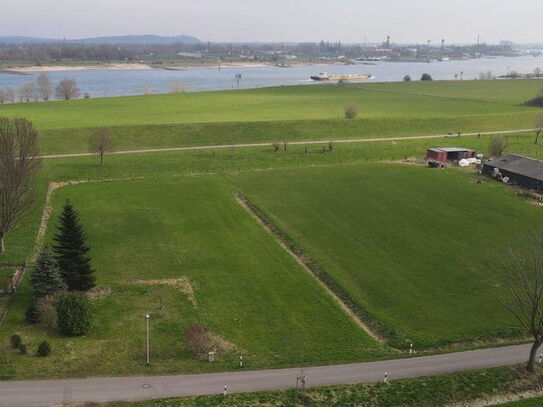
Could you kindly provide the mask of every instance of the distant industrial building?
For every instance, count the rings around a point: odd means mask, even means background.
[[[539,190],[543,190],[543,161],[514,154],[508,154],[498,159],[486,161],[483,165],[482,173],[501,178],[508,177],[508,183],[512,183],[533,189]]]
[[[443,148],[429,148],[427,151],[427,159],[432,160],[443,162],[452,161],[458,161],[462,159],[467,159],[476,157],[476,152],[473,150],[464,148],[452,147],[445,147]]]

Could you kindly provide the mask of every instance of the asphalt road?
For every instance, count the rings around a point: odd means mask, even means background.
[[[208,394],[222,394],[226,385],[228,392],[246,392],[283,389],[295,387],[297,375],[301,375],[299,368],[252,371],[240,371],[210,374],[134,377],[118,377],[56,380],[16,381],[0,382],[0,407],[14,407],[51,406],[65,402],[87,402],[124,401],[147,399]],[[386,372],[389,380],[425,376],[523,363],[528,357],[529,345],[511,346],[430,356],[365,363],[311,367],[304,370],[308,386],[315,386],[382,381]]]
[[[227,144],[219,145],[207,145],[165,148],[157,148],[134,150],[122,150],[109,153],[107,155],[118,155],[165,152],[200,150],[208,150],[237,148],[260,147],[273,146],[276,142],[266,142],[262,143]],[[458,138],[458,134],[442,134],[440,135],[410,136],[387,137],[352,139],[309,140],[303,141],[288,141],[288,145],[308,145],[321,144],[330,142],[335,143],[353,143],[398,141],[443,138]],[[508,130],[492,131],[473,133],[462,133],[460,137],[471,137],[479,135],[501,135],[533,132],[533,129],[518,129],[516,130]],[[63,154],[42,155],[40,158],[47,159],[70,158],[97,155],[94,153],[67,153]]]

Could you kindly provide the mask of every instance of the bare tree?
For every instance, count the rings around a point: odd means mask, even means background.
[[[20,103],[30,103],[31,101],[36,100],[37,93],[36,92],[36,88],[33,82],[28,82],[21,85],[18,90],[18,98]]]
[[[94,153],[100,156],[100,165],[103,167],[104,155],[113,151],[114,151],[114,143],[113,138],[109,130],[105,129],[101,129],[93,134],[90,138],[89,143],[89,148],[90,152]]]
[[[38,146],[38,134],[31,122],[25,119],[16,119],[0,118],[0,254],[5,253],[5,245],[4,238],[18,223],[34,200],[34,188],[33,177],[39,167]]]
[[[187,92],[186,86],[181,82],[176,81],[178,82],[173,82],[170,86],[170,93],[183,93]]]
[[[0,89],[0,104],[3,104],[7,102],[9,97],[6,89]]]
[[[520,324],[523,330],[533,338],[533,342],[527,364],[527,370],[533,373],[538,348],[543,344],[543,239],[538,235],[534,234],[533,238],[525,242],[525,248],[521,250],[512,250],[506,258],[500,262],[501,266],[498,272],[498,277],[506,292],[506,296],[498,299],[505,309],[511,313]]]
[[[492,137],[489,142],[489,152],[490,156],[496,158],[501,157],[507,148],[508,147],[508,143],[507,142],[504,138],[500,137]]]
[[[75,80],[66,78],[61,80],[58,84],[55,89],[56,97],[59,99],[63,99],[68,100],[79,97],[80,91]]]
[[[53,84],[51,78],[45,73],[43,73],[38,76],[37,80],[37,84],[38,92],[40,96],[44,101],[49,101],[53,93]]]
[[[543,132],[543,114],[536,118],[534,125],[534,129],[536,133],[536,136],[534,142],[536,144],[538,143],[539,135],[540,137],[542,130]]]
[[[4,89],[7,96],[7,101],[9,101],[11,103],[15,103],[15,93],[13,89],[9,87]]]

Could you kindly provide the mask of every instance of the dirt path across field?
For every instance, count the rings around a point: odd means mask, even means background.
[[[265,142],[263,143],[246,143],[238,144],[208,145],[162,148],[155,148],[135,150],[120,150],[108,154],[112,155],[138,154],[147,153],[169,152],[182,151],[207,150],[260,147],[270,147],[278,142]],[[448,138],[459,138],[458,134],[444,134],[440,135],[410,136],[368,138],[354,139],[339,139],[317,140],[295,141],[285,141],[289,145],[310,145],[332,143],[354,143],[377,142],[385,142],[427,139]],[[518,129],[516,130],[506,130],[485,132],[467,133],[460,134],[460,138],[465,137],[471,137],[481,135],[500,135],[524,133],[533,132],[533,129]],[[94,153],[67,153],[65,154],[59,154],[43,155],[39,158],[48,159],[83,157],[95,155]]]

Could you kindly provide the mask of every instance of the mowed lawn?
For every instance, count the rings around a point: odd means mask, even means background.
[[[533,97],[542,85],[536,80],[517,81],[437,81],[433,83],[378,83],[339,85],[295,86],[242,90],[123,97],[8,105],[0,105],[0,116],[25,117],[33,121],[42,134],[42,152],[48,154],[88,151],[88,137],[97,128],[108,127],[114,135],[118,149],[131,149],[199,145],[306,140],[327,140],[331,139],[420,135],[527,128],[531,127],[540,109],[522,106],[523,102]],[[343,118],[345,107],[351,104],[358,106],[358,116],[354,121]]]
[[[492,295],[501,293],[492,274],[492,266],[508,248],[519,244],[531,229],[541,225],[543,214],[540,209],[517,197],[512,189],[489,180],[484,185],[470,182],[478,176],[456,169],[438,170],[399,164],[368,164],[363,166],[351,166],[277,171],[264,174],[245,174],[229,177],[244,193],[273,218],[325,271],[331,275],[358,304],[396,334],[390,337],[396,346],[405,346],[412,340],[418,349],[458,342],[510,335],[515,325],[508,313],[502,309]]]
[[[18,294],[18,298],[2,330],[2,340],[18,332],[30,349],[28,357],[12,353],[9,363],[0,365],[0,373],[5,377],[39,377],[211,371],[237,369],[239,355],[244,355],[246,368],[255,368],[368,360],[386,356],[387,352],[358,328],[308,273],[302,269],[234,199],[235,189],[221,175],[170,180],[137,181],[84,184],[62,188],[55,194],[53,216],[49,226],[48,240],[54,231],[57,216],[64,200],[69,198],[81,214],[81,220],[88,234],[98,285],[105,294],[95,300],[96,322],[88,337],[66,338],[24,322],[24,311],[30,300],[27,277]],[[228,344],[229,349],[213,364],[191,358],[184,343],[184,332],[189,325],[198,322],[203,323]],[[151,367],[145,367],[145,313],[151,314]],[[52,357],[38,359],[34,354],[38,343],[46,338],[52,345]]]

